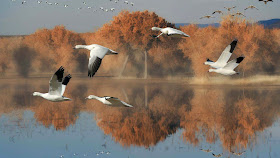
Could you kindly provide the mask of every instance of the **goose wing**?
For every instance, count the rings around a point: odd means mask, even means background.
[[[61,96],[64,94],[66,87],[72,77],[69,73],[64,79],[62,83],[61,94]]]
[[[52,95],[61,95],[62,87],[62,82],[63,78],[64,68],[61,66],[54,74],[50,80],[49,83],[49,91],[48,93]]]
[[[127,103],[125,103],[125,102],[120,100],[120,99],[113,97],[105,97],[106,100],[112,103],[113,107],[114,105],[117,106],[122,106],[129,107],[133,107],[133,106]]]
[[[242,62],[245,57],[242,56],[237,58],[233,60],[231,60],[231,61],[227,63],[228,64],[224,66],[223,69],[233,70]]]
[[[171,28],[168,28],[168,35],[181,35],[186,37],[190,37],[190,36],[183,32],[179,30]]]
[[[101,64],[102,60],[109,50],[110,49],[97,45],[90,51],[90,56],[88,66],[88,75],[89,77],[93,77],[99,68]]]
[[[88,69],[88,75],[89,77],[93,77],[98,70],[101,64],[102,60],[102,59],[96,56],[92,56],[89,58]]]
[[[220,66],[220,64],[222,65],[226,65],[226,64],[230,58],[232,54],[232,53],[234,50],[237,44],[237,41],[239,40],[236,40],[232,41],[230,45],[228,45],[222,53],[218,60],[215,62],[218,63]]]

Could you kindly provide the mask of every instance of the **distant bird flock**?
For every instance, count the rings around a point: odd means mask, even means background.
[[[104,6],[99,6],[99,7],[95,5],[89,3],[89,5],[87,2],[83,1],[80,6],[76,6],[68,4],[71,2],[60,2],[57,0],[57,2],[53,2],[38,0],[37,3],[39,5],[43,5],[45,4],[51,6],[61,6],[65,8],[69,8],[80,10],[85,9],[89,10],[93,10],[93,12],[101,11],[108,12],[114,12],[115,10],[115,8],[104,8]],[[30,0],[23,0],[25,1],[19,0],[10,0],[13,2],[19,2],[23,5],[28,5],[30,3],[34,3],[34,1]],[[105,3],[101,3],[104,4],[108,4],[110,3],[115,4],[120,2],[120,0],[116,0],[114,1],[110,0],[106,0]],[[122,4],[124,4],[128,6],[133,6],[135,5],[134,2],[128,1],[123,1]]]
[[[240,16],[247,17],[244,14],[244,13],[238,11],[234,13],[232,13],[230,14],[231,11],[237,7],[238,6],[233,6],[231,7],[224,7],[224,9],[228,11],[228,13],[232,16]],[[249,9],[252,9],[259,10],[256,6],[252,5],[247,6],[249,7],[244,8],[244,12],[245,11]],[[223,16],[224,12],[220,10],[216,10],[212,12],[212,15],[217,14],[222,14]],[[210,15],[206,15],[199,18],[201,19],[205,19],[216,18]],[[273,2],[273,0],[259,0],[259,2],[264,2],[264,4],[267,4],[269,2]]]

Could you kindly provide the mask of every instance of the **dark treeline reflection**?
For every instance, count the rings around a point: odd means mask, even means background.
[[[220,141],[224,149],[228,151],[240,151],[256,144],[256,133],[261,132],[272,125],[279,116],[280,112],[280,108],[279,104],[280,100],[278,96],[280,89],[256,88],[212,87],[207,88],[197,87],[190,87],[185,85],[166,83],[155,84],[147,83],[141,83],[137,84],[131,81],[125,84],[120,81],[113,81],[105,82],[98,80],[89,80],[83,84],[80,82],[72,82],[67,88],[65,96],[72,98],[72,102],[53,103],[38,97],[32,97],[32,91],[38,91],[43,92],[48,90],[47,81],[37,82],[27,80],[20,83],[9,83],[0,85],[0,117],[4,114],[10,114],[14,111],[22,111],[29,110],[34,112],[34,117],[38,123],[43,125],[47,128],[54,126],[56,130],[65,130],[69,126],[75,124],[80,112],[85,112],[94,113],[97,124],[106,135],[111,135],[114,140],[125,147],[134,146],[141,146],[148,147],[156,145],[158,142],[163,141],[170,135],[175,133],[179,129],[183,129],[182,139],[187,143],[198,146],[204,143],[213,144]],[[95,100],[87,100],[83,99],[90,94],[101,96],[112,96],[117,97],[124,101],[134,105],[134,108],[118,108],[106,106]],[[16,115],[9,117],[21,117]]]

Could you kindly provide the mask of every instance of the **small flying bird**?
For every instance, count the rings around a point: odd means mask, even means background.
[[[255,9],[259,10],[259,9],[252,5],[249,6],[243,10],[251,9]]]
[[[22,1],[22,4],[27,3],[26,1]]]
[[[244,152],[238,152],[240,153],[231,152],[234,154],[238,156],[244,155],[243,154],[247,151],[242,151]]]
[[[68,8],[68,5],[64,5],[65,8]]]
[[[223,14],[223,12],[219,10],[217,10],[212,13],[213,14],[218,13],[219,14]]]
[[[108,10],[110,9],[105,9],[106,12],[110,11]]]
[[[99,8],[104,11],[104,8],[102,7]]]
[[[134,6],[134,3],[132,2],[131,1],[131,5]]]
[[[200,18],[201,19],[205,18],[209,19],[210,18],[214,18],[214,17],[210,15],[207,15]]]
[[[51,5],[53,4],[50,2],[46,4]]]
[[[100,45],[94,44],[91,45],[77,45],[73,48],[76,49],[85,49],[90,50],[90,56],[88,66],[88,75],[89,77],[93,77],[98,70],[101,64],[102,60],[105,56],[106,55],[116,55],[119,53],[108,48],[104,47]]]
[[[83,2],[84,5],[86,5],[86,2]]]
[[[124,1],[124,3],[129,4],[129,2],[128,1]]]
[[[165,34],[165,35],[173,37],[190,37],[190,36],[183,32],[179,30],[173,28],[167,27],[166,28],[152,27],[152,30],[155,31],[159,31],[162,33],[157,36],[153,35],[152,37],[157,38],[161,37],[160,36]]]
[[[112,8],[109,10],[113,12],[115,9],[116,8]]]
[[[212,150],[208,149],[207,150],[203,149],[200,149],[201,151],[206,152],[212,152]]]
[[[81,10],[82,8],[83,7],[79,7],[78,10]]]
[[[235,6],[231,7],[223,7],[229,11],[232,11],[230,10],[236,8],[236,6]]]
[[[246,17],[244,14],[238,11],[238,12],[235,13],[235,15],[242,16]],[[234,16],[234,15],[233,14],[233,16]]]
[[[88,7],[86,8],[91,9],[93,7]]]
[[[105,153],[108,155],[111,153],[109,151]]]
[[[269,2],[273,2],[273,0],[258,0],[264,2],[266,4]]]
[[[43,2],[41,1],[37,1],[38,4],[41,4]]]
[[[217,155],[213,153],[211,154],[215,157],[221,157],[222,155],[223,154],[219,154]]]
[[[114,107],[133,107],[133,106],[120,100],[120,99],[113,97],[106,96],[102,97],[94,96],[95,95],[90,95],[86,98],[84,99],[95,99],[101,102],[106,105]],[[104,154],[104,151],[101,151],[100,154]]]
[[[71,76],[69,73],[63,80],[64,68],[61,66],[55,73],[52,77],[49,82],[49,92],[47,93],[34,92],[33,95],[34,96],[39,96],[47,100],[54,102],[71,101],[71,99],[63,96],[64,93],[67,85],[72,77]]]
[[[118,1],[115,1],[115,3],[118,3]]]
[[[53,4],[58,5],[59,5],[57,2]]]

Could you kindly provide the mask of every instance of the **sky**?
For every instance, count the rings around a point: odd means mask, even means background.
[[[104,24],[110,22],[114,16],[118,15],[121,10],[140,11],[147,10],[156,12],[160,16],[173,23],[192,23],[201,24],[218,22],[221,20],[220,15],[215,15],[215,18],[207,19],[198,19],[201,17],[209,14],[218,9],[226,12],[225,7],[229,7],[236,6],[235,11],[243,12],[248,20],[253,21],[266,20],[276,18],[280,18],[280,0],[276,0],[265,5],[264,3],[257,0],[128,0],[129,4],[123,2],[126,0],[119,0],[117,4],[114,0],[48,0],[48,2],[54,3],[58,1],[59,5],[48,5],[45,0],[39,5],[36,0],[24,0],[27,2],[22,5],[22,0],[0,0],[0,35],[25,35],[33,33],[39,29],[46,28],[50,29],[57,25],[63,25],[68,29],[79,33],[88,32],[93,32]],[[100,7],[109,8],[115,8],[115,12],[105,12],[99,9]],[[243,9],[250,5],[255,5],[259,10],[245,10]],[[67,8],[63,7],[66,3],[69,7]],[[93,8],[90,9],[86,8],[89,6]],[[134,6],[130,5],[133,1]],[[86,1],[86,5],[82,3]],[[77,9],[82,6],[82,9]],[[94,10],[98,10],[95,13]]]

